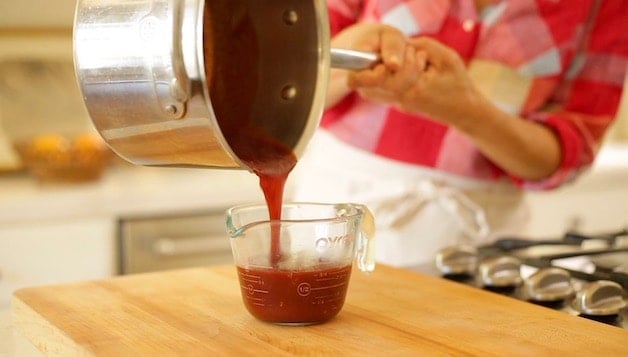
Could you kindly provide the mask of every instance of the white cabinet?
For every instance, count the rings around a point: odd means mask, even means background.
[[[87,218],[55,222],[37,222],[0,226],[0,309],[10,306],[11,296],[15,290],[28,286],[59,283],[106,277],[116,274],[117,270],[115,239],[115,221],[108,217],[104,218]]]

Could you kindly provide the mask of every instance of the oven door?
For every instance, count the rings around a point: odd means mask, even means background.
[[[224,210],[206,212],[198,212],[187,214],[144,217],[124,217],[119,220],[118,235],[120,251],[120,274],[127,274],[219,264],[233,263],[229,238],[226,232]]]

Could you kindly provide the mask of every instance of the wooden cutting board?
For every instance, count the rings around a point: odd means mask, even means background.
[[[124,276],[103,280],[22,289],[14,294],[13,313],[16,327],[41,350],[51,355],[141,356],[288,355],[359,356],[400,355],[561,356],[570,355],[628,356],[628,331],[445,280],[413,272],[380,265],[372,275],[353,272],[345,306],[337,317],[325,324],[303,327],[279,326],[261,322],[250,316],[242,304],[235,266],[220,266]]]

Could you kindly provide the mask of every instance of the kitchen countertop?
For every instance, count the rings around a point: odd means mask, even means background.
[[[248,354],[297,355],[442,355],[517,356],[596,355],[611,356],[628,355],[628,331],[443,279],[381,265],[370,275],[353,272],[344,309],[334,319],[322,324],[303,327],[281,326],[260,322],[248,314],[242,303],[235,267],[226,265],[127,276],[69,284],[21,289],[14,296],[13,315],[18,330],[42,350],[54,355],[93,355],[98,356],[127,355],[145,356],[162,355],[244,355]]]
[[[13,328],[10,308],[5,310],[0,310],[0,356],[5,357],[41,357],[45,355],[35,347],[28,339]]]
[[[236,203],[254,201],[263,203],[263,196],[259,187],[257,176],[244,170],[198,169],[132,166],[125,164],[119,164],[111,167],[100,180],[86,183],[72,184],[40,184],[29,174],[6,174],[0,177],[0,225],[47,220],[76,219],[85,217],[106,216],[115,217],[127,215],[142,215],[213,209],[223,209]]]

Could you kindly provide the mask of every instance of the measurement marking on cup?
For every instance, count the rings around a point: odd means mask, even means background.
[[[322,287],[312,287],[309,283],[305,282],[300,284],[297,287],[297,294],[304,297],[309,295],[314,291],[337,288],[346,285],[345,283],[341,283]]]
[[[249,295],[246,299],[248,300],[250,304],[258,306],[263,306],[261,307],[267,306],[267,298],[261,297],[257,297]]]
[[[245,286],[241,286],[241,289],[247,292],[247,294],[252,295],[256,293],[260,293],[267,294],[269,293],[269,291],[260,289],[256,289],[253,285],[249,284]]]
[[[331,302],[338,300],[341,300],[342,297],[338,294],[330,294],[326,295],[323,295],[315,296],[316,299],[323,300]]]
[[[346,275],[333,275],[335,276],[326,277],[322,277],[315,279],[315,281],[320,282],[331,281],[340,280],[344,280],[346,277]]]
[[[340,287],[345,285],[345,283],[338,283],[340,284],[331,285],[322,287],[312,288],[310,289],[314,291],[316,290],[320,290],[336,288]]]
[[[337,292],[335,293],[324,295],[319,295],[313,296],[313,301],[311,301],[312,306],[313,305],[334,304],[342,304],[344,297],[343,295]]]
[[[259,297],[251,296],[247,298],[249,300],[259,302],[265,301],[265,298]]]
[[[240,275],[243,281],[250,283],[263,284],[263,281],[261,277],[260,276],[243,273],[240,274]]]

